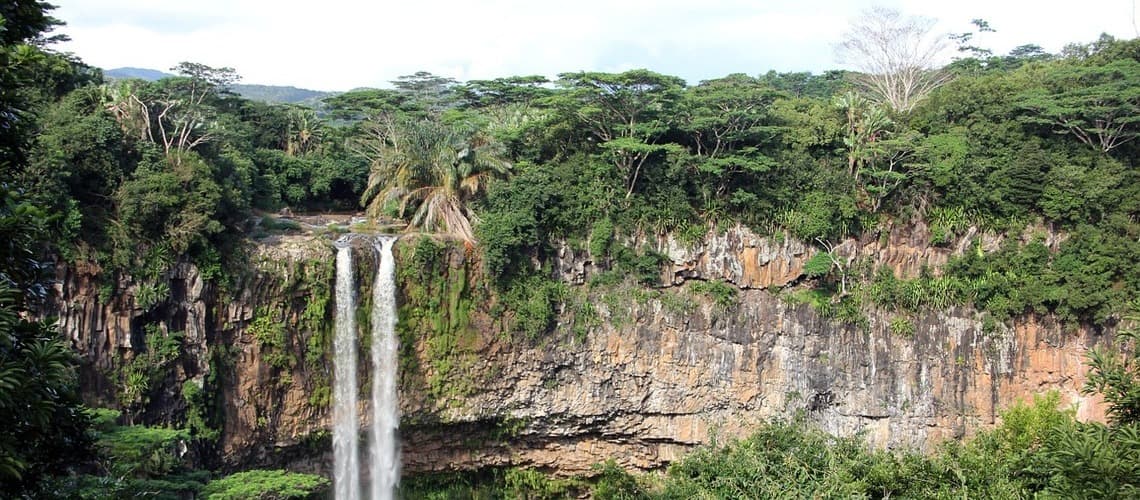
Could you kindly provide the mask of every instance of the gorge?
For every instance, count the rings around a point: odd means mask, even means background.
[[[564,246],[556,272],[584,294],[569,298],[554,333],[544,341],[511,342],[485,304],[477,304],[479,263],[458,246],[415,237],[383,241],[378,252],[368,238],[343,238],[336,244],[336,330],[339,337],[358,318],[368,316],[373,340],[396,319],[384,308],[393,284],[401,297],[399,401],[404,472],[416,473],[504,466],[537,467],[566,475],[588,473],[593,465],[615,457],[623,467],[652,470],[715,438],[743,436],[766,420],[802,412],[827,430],[842,435],[861,433],[878,446],[927,449],[995,423],[999,410],[1046,387],[1059,390],[1084,418],[1104,418],[1102,402],[1082,396],[1084,348],[1103,337],[1093,329],[1068,330],[1047,318],[1029,318],[987,331],[977,313],[965,307],[917,314],[912,333],[892,332],[889,311],[870,310],[864,327],[844,322],[789,298],[814,250],[791,239],[781,241],[738,229],[708,235],[699,246],[686,246],[668,238],[652,242],[671,257],[662,271],[667,287],[642,291],[621,286],[589,290],[588,276],[595,271],[590,255]],[[169,394],[186,381],[216,376],[224,421],[219,446],[221,461],[233,468],[280,466],[316,472],[329,471],[319,444],[331,417],[334,446],[349,451],[335,468],[347,491],[355,487],[353,443],[363,426],[343,424],[360,404],[346,404],[342,414],[309,396],[320,391],[323,362],[276,366],[270,361],[280,350],[297,359],[312,359],[322,327],[310,328],[302,321],[306,309],[331,287],[334,276],[319,263],[333,261],[334,246],[321,237],[281,235],[256,245],[253,271],[229,301],[218,300],[192,265],[180,266],[170,276],[174,299],[149,318],[187,333],[183,350],[188,362],[164,381],[157,394]],[[127,288],[114,303],[101,302],[91,274],[71,269],[61,276],[60,326],[83,353],[86,391],[111,399],[107,378],[121,353],[139,348],[131,331],[141,312]],[[896,230],[885,243],[847,240],[836,250],[848,260],[869,259],[911,277],[976,243],[997,246],[992,234],[972,233],[948,247],[932,247],[918,234]],[[285,343],[272,347],[250,335],[250,326],[269,309],[286,323]],[[719,280],[737,289],[735,301],[720,305],[693,290],[692,284]],[[340,374],[346,365],[337,361],[337,381],[371,387],[375,401],[383,400],[385,376]],[[372,475],[395,483],[396,462],[390,456],[370,459]],[[144,415],[153,422],[177,418],[178,404],[162,403],[162,411]],[[207,362],[227,344],[236,349],[228,365]],[[391,357],[393,344],[371,340],[373,350]],[[356,400],[335,383],[332,402]],[[332,342],[338,359],[354,346]],[[597,316],[588,322],[580,310],[591,303]],[[374,298],[352,307],[352,294]],[[372,442],[383,442],[395,429],[386,428]]]
[[[1103,37],[1052,54],[1030,44],[1001,55],[967,44],[989,24],[951,38],[962,50],[946,64],[784,73],[753,68],[697,83],[647,69],[512,76],[464,82],[420,70],[383,86],[329,94],[313,105],[258,102],[235,94],[237,70],[182,60],[159,80],[115,79],[50,45],[60,40],[48,2],[17,0],[0,6],[0,422],[0,497],[105,499],[362,498],[595,498],[599,500],[718,498],[1131,498],[1140,487],[1140,99],[1140,41]],[[850,49],[903,33],[927,32],[929,24],[888,9],[871,9],[842,36]],[[881,46],[853,54],[871,63]]]

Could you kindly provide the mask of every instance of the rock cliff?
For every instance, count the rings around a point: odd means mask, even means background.
[[[985,328],[976,311],[958,307],[913,315],[913,333],[891,331],[892,311],[871,309],[863,325],[845,324],[785,297],[799,282],[813,247],[790,239],[760,237],[740,227],[711,233],[701,244],[685,245],[672,238],[642,238],[634,243],[654,247],[672,261],[663,270],[663,287],[648,289],[624,285],[599,290],[583,285],[597,269],[588,252],[563,244],[554,260],[554,271],[572,291],[552,333],[533,339],[503,332],[505,315],[482,285],[479,262],[461,245],[443,246],[431,277],[401,272],[404,306],[428,304],[439,311],[402,311],[401,428],[405,474],[514,464],[574,475],[610,458],[629,468],[655,469],[710,439],[745,435],[760,422],[801,413],[835,434],[862,433],[881,446],[925,448],[995,422],[998,411],[1015,400],[1054,388],[1086,418],[1103,418],[1103,404],[1078,393],[1085,376],[1084,351],[1104,335],[1091,329],[1066,329],[1047,318],[1029,317]],[[215,457],[227,468],[274,465],[324,472],[331,461],[328,428],[329,340],[333,249],[330,241],[317,236],[274,237],[254,245],[246,272],[224,285],[209,284],[193,265],[182,263],[168,273],[169,298],[144,309],[138,299],[138,285],[127,280],[107,286],[96,268],[61,266],[54,314],[84,359],[83,388],[90,403],[123,406],[137,422],[181,422],[197,411],[219,432]],[[944,247],[933,246],[916,231],[899,230],[872,241],[839,241],[834,252],[847,262],[894,269],[901,276],[917,276],[924,267],[936,271],[955,252],[996,246],[999,237],[972,232]],[[148,383],[141,397],[126,391],[132,359],[148,355],[155,335],[180,338],[180,349]],[[731,303],[718,303],[693,290],[694,281],[723,280],[739,289]],[[367,288],[375,262],[370,248],[358,247],[358,281]],[[399,267],[422,266],[412,237],[399,244]],[[187,383],[208,389],[205,403],[186,396]]]

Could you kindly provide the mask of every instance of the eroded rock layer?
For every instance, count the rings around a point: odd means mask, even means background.
[[[893,332],[889,323],[900,313],[869,309],[862,327],[825,318],[810,306],[786,301],[781,291],[801,281],[802,267],[815,249],[790,239],[763,238],[737,228],[709,235],[701,245],[686,245],[669,238],[644,241],[673,260],[662,273],[666,286],[645,294],[619,290],[588,290],[583,283],[597,270],[589,254],[563,246],[555,262],[556,272],[592,310],[595,320],[582,325],[567,304],[554,331],[537,339],[502,332],[508,321],[483,291],[478,263],[462,245],[447,246],[442,256],[444,288],[430,290],[440,309],[455,309],[460,292],[471,298],[460,322],[454,313],[427,313],[423,321],[402,322],[401,427],[404,473],[507,465],[539,467],[565,474],[587,472],[593,464],[613,458],[626,468],[657,468],[710,439],[745,435],[763,421],[802,413],[835,434],[863,433],[878,446],[925,448],[994,423],[999,410],[1016,400],[1054,388],[1087,419],[1103,418],[1103,405],[1078,393],[1085,378],[1084,351],[1103,335],[1088,329],[1066,329],[1046,318],[1030,317],[983,330],[979,314],[965,307],[912,315],[913,334]],[[83,390],[91,404],[124,406],[134,422],[181,423],[190,411],[182,387],[189,382],[210,390],[209,421],[220,430],[215,456],[228,468],[275,465],[324,472],[330,467],[328,384],[332,244],[318,237],[280,237],[257,244],[246,272],[226,286],[209,285],[192,264],[179,264],[164,278],[170,297],[143,309],[137,284],[126,281],[108,285],[95,268],[61,267],[54,314],[84,359]],[[944,264],[949,256],[977,245],[993,248],[998,238],[973,233],[942,248],[900,232],[870,242],[840,241],[834,252],[849,262],[864,260],[907,277]],[[182,333],[180,352],[148,386],[146,396],[124,401],[125,365],[146,352],[146,328],[165,334]],[[724,280],[740,289],[731,304],[718,304],[691,290],[694,280]],[[362,299],[376,263],[371,247],[359,247]],[[411,265],[411,238],[398,244],[398,262]],[[405,297],[423,278],[400,274]]]

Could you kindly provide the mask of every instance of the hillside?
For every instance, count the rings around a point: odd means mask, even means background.
[[[318,106],[323,99],[337,94],[337,92],[329,92],[312,90],[289,86],[283,86],[252,84],[236,84],[231,86],[231,90],[246,99],[273,104],[297,104],[312,107]],[[109,80],[130,79],[139,79],[152,82],[163,78],[175,76],[158,70],[143,68],[124,67],[104,70],[104,77]]]
[[[313,107],[320,105],[321,101],[326,98],[338,94],[334,92],[329,92],[304,89],[291,86],[283,86],[248,84],[236,84],[231,86],[231,90],[247,99],[274,104],[296,104]]]
[[[104,70],[105,79],[140,79],[148,81],[156,81],[163,78],[174,76],[175,75],[152,69],[127,67]]]

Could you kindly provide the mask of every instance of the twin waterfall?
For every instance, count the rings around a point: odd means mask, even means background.
[[[392,499],[399,477],[399,464],[396,434],[398,423],[397,377],[398,349],[395,331],[397,320],[395,297],[395,265],[392,248],[396,238],[380,236],[373,240],[373,246],[380,257],[373,287],[373,307],[371,313],[371,363],[373,372],[371,387],[371,421],[369,445],[369,482],[370,498],[374,500]],[[336,241],[336,304],[334,350],[333,436],[335,500],[356,500],[361,498],[360,449],[360,417],[358,413],[356,295],[351,239],[356,235],[348,235]]]

